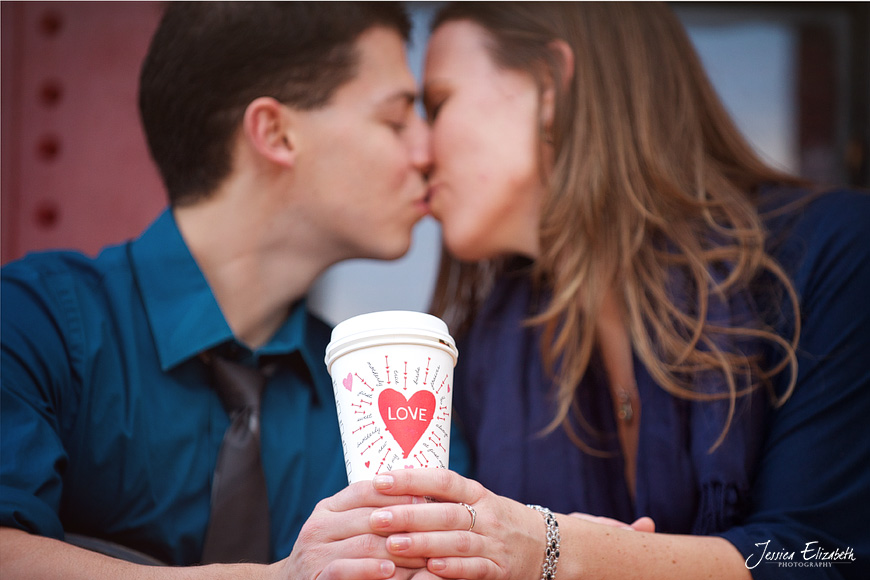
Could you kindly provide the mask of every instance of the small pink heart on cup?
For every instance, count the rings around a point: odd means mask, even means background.
[[[368,468],[370,467],[370,461],[366,461],[365,463],[365,467]]]
[[[353,390],[352,389],[353,377],[351,373],[348,373],[347,377],[342,380],[344,387],[349,391]]]

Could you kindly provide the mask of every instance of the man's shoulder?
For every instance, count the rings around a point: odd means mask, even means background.
[[[90,256],[75,250],[56,250],[32,252],[3,266],[2,275],[4,280],[14,279],[23,281],[28,280],[32,281],[47,280],[57,277],[66,277],[80,279],[84,281],[90,279],[99,279],[107,274],[127,265],[122,247],[115,246],[103,249],[98,256]]]
[[[4,317],[29,314],[28,317],[39,313],[50,316],[71,315],[73,311],[85,310],[93,314],[108,307],[107,293],[110,287],[117,288],[117,283],[107,283],[110,279],[125,278],[124,284],[129,284],[130,274],[129,263],[124,259],[125,253],[121,247],[105,248],[96,258],[76,251],[62,250],[35,252],[2,267],[2,308]]]

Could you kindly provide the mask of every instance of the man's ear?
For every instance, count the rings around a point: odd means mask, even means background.
[[[254,149],[265,158],[275,163],[289,167],[293,165],[296,153],[292,137],[290,111],[285,106],[275,99],[270,97],[260,97],[250,102],[246,109],[243,120],[243,129],[245,136]]]
[[[548,74],[544,82],[541,99],[541,128],[549,133],[554,121],[555,109],[556,81],[560,82],[562,90],[567,92],[570,88],[574,74],[574,54],[568,43],[562,40],[553,40],[548,44],[548,48],[556,62],[559,70],[559,76],[558,80]]]

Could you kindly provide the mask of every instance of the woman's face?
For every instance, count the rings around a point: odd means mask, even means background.
[[[532,76],[523,72],[499,69],[492,60],[486,47],[487,36],[483,28],[467,20],[444,23],[434,32],[429,42],[424,75],[424,100],[431,124],[432,168],[429,191],[432,214],[441,222],[444,241],[451,252],[462,260],[476,260],[517,253],[533,257],[538,255],[538,225],[544,188],[539,167],[539,135],[540,129],[539,90]]]

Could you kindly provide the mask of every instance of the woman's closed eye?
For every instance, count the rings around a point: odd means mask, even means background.
[[[423,102],[427,117],[430,124],[434,122],[444,104],[447,100],[448,96],[444,91],[438,91],[428,90],[424,93]]]
[[[436,104],[432,105],[431,106],[427,104],[426,109],[427,118],[430,124],[435,121],[444,101],[441,101]]]

